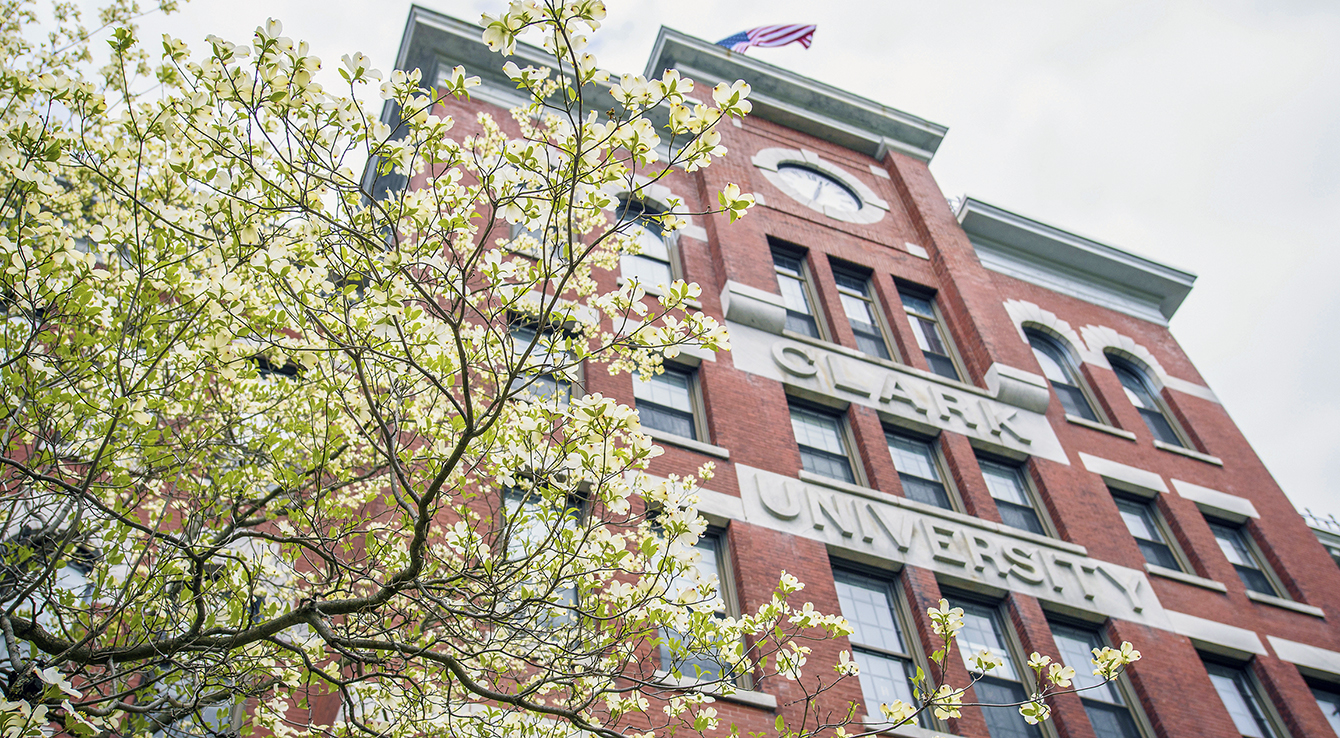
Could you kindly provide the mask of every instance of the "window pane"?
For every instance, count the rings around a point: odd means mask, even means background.
[[[986,721],[991,738],[1038,738],[1042,735],[1037,725],[1029,725],[1019,713],[1017,707],[983,707],[982,711]],[[986,703],[1004,704],[1019,702],[1027,698],[1021,685],[989,678],[978,681],[974,688],[978,701]]]
[[[851,321],[867,326],[872,326],[874,322],[869,303],[865,300],[847,293],[840,293],[840,300],[846,315]]]
[[[1214,686],[1240,734],[1247,738],[1274,738],[1274,733],[1267,724],[1247,676],[1241,670],[1214,664],[1207,664],[1207,670]]]
[[[968,669],[973,670],[973,658],[977,652],[984,649],[1003,660],[1004,664],[992,670],[991,674],[999,678],[1017,680],[1018,676],[1006,645],[996,609],[969,603],[958,602],[954,605],[964,609],[964,627],[957,641],[960,652]]]
[[[893,612],[888,585],[882,582],[837,571],[835,575],[837,592],[843,615],[855,629],[850,639],[853,644],[857,643],[900,654],[907,653],[899,626]]]
[[[1097,421],[1097,417],[1082,390],[1074,386],[1053,382],[1052,385],[1066,413],[1075,416],[1092,421]]]
[[[663,372],[645,379],[635,373],[633,377],[635,398],[640,401],[646,401],[670,408],[690,413],[694,410],[691,395],[692,379],[690,373],[668,367]]]
[[[671,645],[685,642],[682,634],[670,629],[662,629],[661,638],[670,642],[661,644],[661,668],[667,672],[677,667],[682,676],[692,678],[699,675],[706,680],[719,680],[729,667],[720,656],[716,649],[699,644],[695,651],[675,657],[671,650]],[[709,533],[702,536],[694,547],[697,558],[695,564],[701,577],[717,583],[717,610],[720,617],[725,617],[723,586],[720,569],[722,541],[718,535]],[[686,577],[678,577],[668,588],[667,596],[672,598],[692,587],[692,581]]]
[[[799,278],[779,273],[778,278],[781,295],[788,310],[804,314],[811,314],[808,296],[805,290],[804,284]]]
[[[846,449],[841,437],[840,421],[836,418],[799,408],[792,407],[791,418],[795,438],[799,445],[845,456]]]
[[[626,280],[636,280],[645,287],[667,286],[673,282],[672,272],[668,262],[654,259],[644,255],[624,255],[621,259],[621,275]]]
[[[1121,364],[1114,363],[1113,368],[1133,405],[1138,408],[1153,410],[1159,409],[1143,379],[1136,374],[1133,370]]]
[[[808,449],[802,447],[800,450],[803,468],[807,471],[833,479],[848,482],[856,481],[847,457]]]
[[[853,648],[853,656],[860,670],[859,676],[866,713],[876,717],[881,716],[879,704],[891,704],[899,699],[908,704],[915,704],[910,681],[915,672],[909,661]]]
[[[945,509],[953,509],[943,484],[926,480],[906,474],[899,474],[905,496],[913,500]]]
[[[960,381],[960,376],[956,367],[953,361],[949,356],[926,352],[925,357],[932,371],[936,374],[955,381]]]
[[[1100,687],[1095,686],[1103,683],[1103,679],[1093,674],[1090,662],[1093,657],[1092,650],[1104,646],[1096,633],[1084,629],[1052,624],[1051,630],[1058,649],[1058,656],[1064,664],[1075,669],[1076,675],[1073,679],[1075,689],[1089,689],[1082,693],[1083,697],[1116,705],[1125,704],[1115,683],[1109,683]]]
[[[1165,416],[1157,410],[1140,409],[1140,413],[1155,439],[1165,443],[1181,447],[1185,446],[1180,439]]]
[[[1048,380],[1069,384],[1074,382],[1065,367],[1063,357],[1057,355],[1055,348],[1040,340],[1030,333],[1028,337],[1035,356]]]
[[[899,291],[900,298],[906,310],[911,313],[933,318],[935,314],[933,304],[929,299],[900,290]]]
[[[1028,496],[1018,469],[988,462],[980,462],[984,479],[993,498],[1013,503],[1018,505],[1031,506],[1031,502]]]
[[[998,511],[1005,525],[1034,533],[1040,535],[1047,535],[1036,510],[1030,506],[1019,505],[1004,501],[998,501],[997,505]]]
[[[1158,542],[1163,542],[1163,538],[1158,529],[1146,504],[1124,499],[1117,499],[1116,504],[1129,531],[1134,538]]]
[[[1319,707],[1325,716],[1332,730],[1340,737],[1340,695],[1327,691],[1314,688],[1313,692]]]
[[[940,482],[940,475],[935,461],[934,450],[930,443],[900,435],[887,434],[886,438],[895,467],[899,472],[924,479]]]
[[[1088,699],[1082,699],[1095,734],[1096,738],[1141,738],[1141,735],[1129,710],[1123,707],[1103,703]]]

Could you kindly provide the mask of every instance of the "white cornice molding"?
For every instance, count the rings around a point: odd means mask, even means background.
[[[1155,323],[1166,324],[1189,293],[1196,278],[1193,273],[1047,225],[971,198],[965,198],[958,211],[958,219],[987,268]]]
[[[703,85],[744,79],[752,88],[751,100],[754,104],[752,115],[877,158],[889,151],[896,151],[929,162],[947,132],[946,127],[732,51],[717,45],[662,26],[645,70],[646,77],[658,76],[666,69],[679,69]]]

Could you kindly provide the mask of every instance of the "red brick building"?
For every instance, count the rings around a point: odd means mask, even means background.
[[[858,630],[815,663],[852,648],[863,674],[827,696],[829,710],[909,696],[908,678],[932,641],[925,611],[943,597],[968,611],[965,647],[993,649],[1007,666],[975,688],[981,701],[1015,701],[1030,688],[1025,658],[1032,650],[1086,663],[1089,648],[1131,640],[1145,655],[1113,686],[1054,699],[1054,720],[1038,729],[1026,726],[1013,710],[965,708],[961,719],[892,731],[898,735],[1110,737],[1328,736],[1340,726],[1340,570],[1284,495],[1169,331],[1168,321],[1191,289],[1194,275],[976,200],[948,203],[928,169],[945,127],[664,28],[645,67],[648,78],[672,67],[703,85],[744,78],[753,88],[754,114],[720,130],[730,156],[700,173],[678,172],[651,190],[643,206],[654,211],[673,195],[697,211],[715,206],[713,193],[732,181],[758,198],[748,217],[728,227],[724,216],[698,217],[671,238],[652,233],[644,256],[624,258],[623,273],[680,277],[702,285],[701,309],[729,324],[733,350],[716,356],[679,357],[664,376],[646,384],[589,371],[584,388],[636,404],[664,451],[651,473],[690,473],[709,460],[719,471],[701,497],[713,527],[702,548],[718,568],[728,608],[752,609],[768,599],[782,569],[799,576],[816,606],[845,613]],[[416,7],[409,21],[397,65],[423,69],[426,84],[459,63],[484,78],[472,101],[448,105],[462,130],[481,106],[510,123],[502,108],[522,103],[471,25]],[[778,710],[799,712],[788,684],[768,684],[720,702],[718,710],[747,729],[768,729]],[[544,64],[539,51],[520,47],[517,60]]]

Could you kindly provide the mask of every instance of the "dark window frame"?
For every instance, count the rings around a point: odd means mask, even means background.
[[[782,280],[790,280],[796,284],[798,291],[795,296],[799,296],[808,312],[803,312],[791,304],[787,304],[785,329],[816,340],[832,342],[825,322],[818,291],[808,259],[809,254],[804,249],[770,239],[769,245],[775,275],[778,282],[779,292],[785,303],[789,292]]]
[[[858,351],[873,358],[894,362],[899,361],[892,335],[885,321],[882,305],[875,291],[871,272],[856,266],[833,262],[830,258],[830,264],[837,288],[839,304],[853,333]],[[873,323],[863,323],[864,327],[859,327],[847,310],[845,297],[862,302]]]
[[[855,444],[850,437],[848,424],[845,412],[801,402],[793,398],[788,398],[789,417],[791,418],[793,434],[802,462],[802,468],[807,472],[845,483],[864,486],[860,463]],[[817,447],[802,444],[799,438],[795,436],[795,417],[796,413],[835,421],[835,433],[843,450],[841,454]],[[845,461],[848,474],[840,478],[819,470],[820,460],[835,463],[840,456]]]
[[[1159,535],[1163,539],[1158,541],[1138,537],[1123,516],[1123,523],[1139,549],[1147,564],[1188,574],[1195,574],[1185,554],[1176,538],[1173,534],[1158,504],[1157,499],[1109,488],[1119,513],[1126,512],[1140,516],[1146,527]],[[1155,552],[1152,556],[1160,561],[1151,560],[1151,551]],[[1166,557],[1159,554],[1166,550]],[[1132,508],[1123,511],[1123,507]],[[1167,566],[1169,562],[1175,566]]]
[[[942,509],[958,512],[963,512],[961,499],[955,486],[942,452],[939,436],[930,438],[901,428],[886,425],[884,429],[886,444],[906,498]],[[898,462],[894,452],[895,441],[923,446],[928,453],[929,464],[940,479],[931,479],[898,468]]]
[[[1126,398],[1135,409],[1156,441],[1190,450],[1195,450],[1189,442],[1185,433],[1163,398],[1158,388],[1150,378],[1150,373],[1146,368],[1125,357],[1109,353],[1106,356],[1124,391]]]
[[[899,282],[896,288],[914,340],[911,344],[918,347],[930,368],[931,372],[943,378],[962,383],[968,383],[968,376],[940,307],[937,295],[926,288]],[[932,308],[929,312],[917,309],[915,305],[909,305],[910,300],[925,302]],[[933,333],[934,339],[940,343],[943,351],[935,351],[930,345],[932,337],[925,334],[928,329]]]
[[[977,460],[983,474],[983,479],[1002,519],[1004,525],[1038,535],[1057,538],[1048,511],[1034,485],[1027,464],[1014,464],[977,454]],[[1019,491],[1028,504],[1024,505],[997,496],[987,477],[988,471],[1002,475],[1007,474],[1013,476],[1019,485]],[[1019,520],[1025,519],[1025,511],[1031,513],[1035,528],[1017,524]]]
[[[1221,552],[1237,574],[1247,591],[1262,595],[1284,599],[1292,599],[1283,582],[1266,558],[1248,524],[1228,520],[1209,515],[1204,515],[1206,522],[1215,538]],[[1256,565],[1242,564],[1234,561],[1225,548],[1225,544],[1232,546],[1233,542],[1228,537],[1235,539],[1242,547],[1237,550],[1241,554],[1245,554],[1245,559]]]
[[[658,403],[651,399],[638,396],[638,385],[641,381],[637,373],[633,373],[634,391],[634,407],[638,409],[642,425],[660,432],[705,443],[710,443],[710,435],[706,418],[705,404],[703,400],[698,368],[676,363],[666,362],[662,366],[662,373],[655,375],[646,382],[651,383],[668,374],[685,378],[690,410],[686,411]],[[692,433],[685,435],[656,425],[661,415],[687,421]],[[644,412],[651,409],[651,413]]]
[[[1224,708],[1232,717],[1233,713],[1228,704],[1223,701],[1222,682],[1216,682],[1214,676],[1231,680],[1236,692],[1246,705],[1259,731],[1257,735],[1263,738],[1288,738],[1289,734],[1269,700],[1265,699],[1266,693],[1250,662],[1235,662],[1201,653],[1201,659],[1213,687],[1220,698]],[[1235,727],[1239,728],[1239,735],[1251,737],[1251,733],[1242,733],[1235,719]]]
[[[1046,378],[1067,416],[1073,416],[1092,422],[1108,424],[1106,419],[1100,415],[1099,408],[1072,354],[1062,341],[1035,327],[1024,327],[1025,336],[1036,358],[1039,353],[1051,360],[1062,374],[1062,379],[1058,380],[1047,373],[1047,365],[1038,357]]]
[[[901,662],[905,670],[910,671],[907,686],[907,704],[916,704],[911,697],[914,686],[911,681],[917,667],[930,674],[930,665],[926,660],[912,616],[910,601],[899,579],[895,576],[873,573],[861,567],[830,558],[835,585],[845,579],[883,591],[887,598],[889,612],[898,635],[903,641],[903,653],[858,640],[859,630],[848,637],[853,659],[860,663],[859,654],[863,653],[879,659]],[[883,721],[878,704],[869,704],[866,682],[860,682],[866,717],[875,722]],[[924,728],[938,729],[943,727],[928,710],[914,723]],[[838,594],[840,611],[845,615],[840,588]],[[863,666],[858,681],[868,671]]]

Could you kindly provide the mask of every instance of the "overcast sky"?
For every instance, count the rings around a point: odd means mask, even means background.
[[[819,24],[812,48],[752,49],[750,55],[950,127],[931,167],[947,195],[968,195],[1068,230],[1193,271],[1200,279],[1172,322],[1173,332],[1296,506],[1340,515],[1340,497],[1330,485],[1340,480],[1340,329],[1340,236],[1340,4],[1324,0],[1217,0],[1213,2],[961,1],[803,2],[796,0],[681,0],[662,2],[608,0],[609,16],[592,49],[606,69],[641,72],[661,24],[712,41],[754,26],[791,22]],[[391,68],[408,12],[409,2],[194,0],[179,15],[145,21],[147,40],[166,30],[196,46],[210,32],[243,43],[267,16],[283,20],[286,35],[308,40],[330,70],[344,52],[363,51],[382,69]],[[473,0],[439,0],[420,4],[471,21],[503,4]]]

